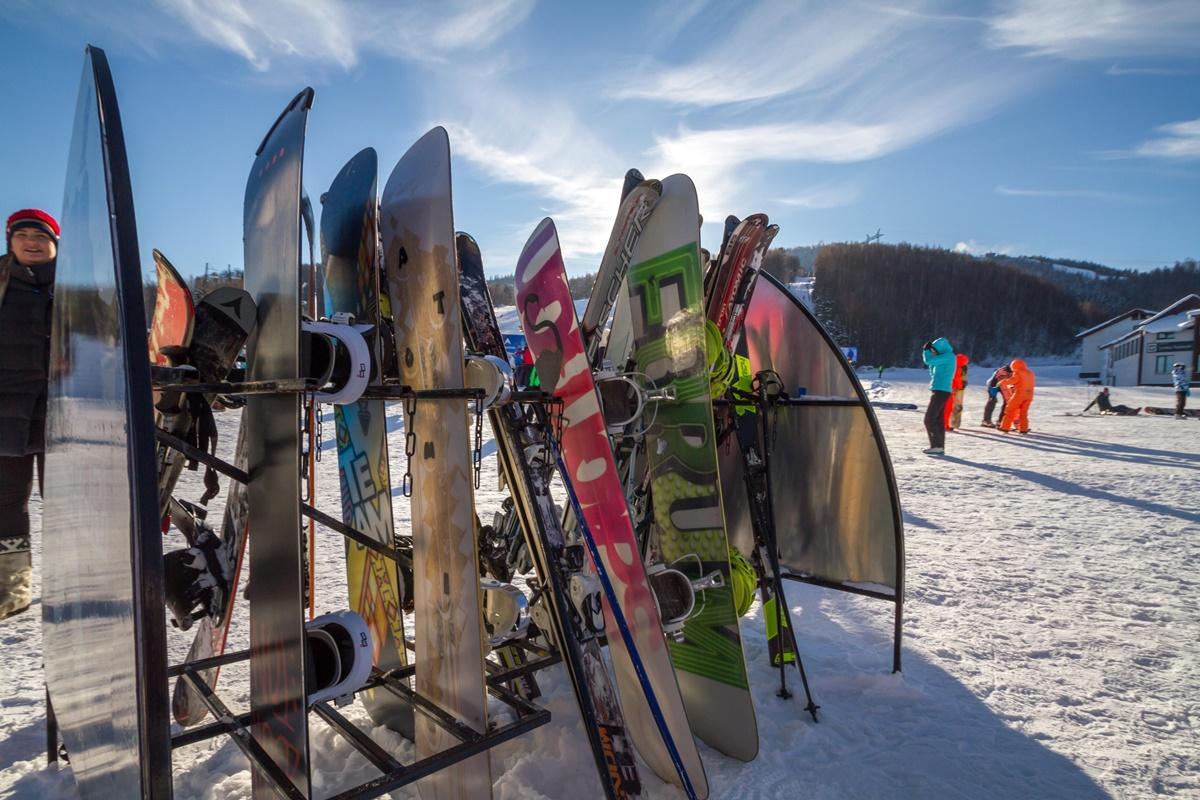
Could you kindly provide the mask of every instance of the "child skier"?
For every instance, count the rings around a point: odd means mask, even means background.
[[[946,403],[950,400],[953,386],[956,362],[954,351],[948,340],[943,337],[923,344],[922,359],[929,369],[931,377],[930,384],[931,394],[924,420],[931,446],[921,451],[928,455],[943,455],[946,429],[945,416]]]
[[[984,415],[981,425],[985,427],[994,428],[995,424],[992,420],[992,415],[998,401],[1001,401],[1001,408],[999,418],[1003,418],[1007,402],[999,386],[1000,382],[1012,376],[1011,362],[1001,366],[993,372],[986,385],[988,397],[984,410]]]
[[[1171,375],[1176,398],[1175,418],[1180,419],[1186,418],[1184,411],[1186,403],[1186,399],[1190,393],[1190,381],[1184,365],[1180,362],[1174,363]]]
[[[1028,412],[1034,395],[1035,376],[1022,359],[1013,359],[1012,364],[1012,376],[999,384],[1007,399],[1007,405],[998,429],[1007,433],[1016,425],[1020,434],[1027,434],[1029,430]]]

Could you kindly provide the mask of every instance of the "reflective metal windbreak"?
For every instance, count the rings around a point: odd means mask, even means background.
[[[161,548],[157,516],[154,433],[141,274],[132,199],[119,112],[104,52],[87,48],[67,166],[51,349],[42,563],[43,641],[47,687],[81,798],[157,798],[171,795],[169,735]]]
[[[778,408],[771,421],[775,441],[771,450],[772,494],[781,564],[786,577],[891,601],[896,604],[894,668],[898,669],[904,568],[903,531],[898,492],[887,449],[871,406],[856,376],[839,349],[809,311],[779,282],[765,272],[756,288],[745,324],[742,348],[755,372],[772,369],[780,375],[791,398],[800,402]],[[722,448],[721,470],[730,542],[744,553],[753,551],[753,538],[740,456],[735,442]]]

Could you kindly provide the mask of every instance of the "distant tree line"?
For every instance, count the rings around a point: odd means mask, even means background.
[[[901,245],[836,244],[823,246],[816,260],[814,298],[817,315],[841,344],[858,346],[860,363],[900,366],[919,365],[922,342],[945,335],[958,352],[965,352],[976,361],[990,362],[1031,355],[1068,354],[1076,348],[1074,336],[1087,320],[1079,302],[1063,289],[1031,274],[945,250]]]

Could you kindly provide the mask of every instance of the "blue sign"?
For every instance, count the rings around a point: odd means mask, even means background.
[[[503,338],[504,344],[510,363],[518,365],[515,359],[517,352],[523,349],[526,345],[526,338],[524,334],[516,333],[518,334],[503,334]]]

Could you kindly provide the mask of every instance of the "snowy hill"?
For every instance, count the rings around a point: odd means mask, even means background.
[[[776,679],[767,662],[762,614],[757,603],[741,621],[761,734],[761,752],[753,763],[736,762],[701,745],[714,798],[1005,798],[1200,797],[1196,699],[1200,694],[1200,608],[1195,601],[1200,539],[1200,425],[1166,418],[1073,417],[1092,397],[1071,379],[1077,366],[1041,367],[1031,417],[1035,433],[1022,437],[971,427],[948,437],[948,457],[936,460],[919,454],[926,441],[919,412],[878,411],[900,487],[906,525],[907,580],[903,674],[890,675],[891,609],[877,601],[796,584],[787,587],[802,653],[822,720],[814,725],[803,711],[802,694],[785,701],[775,696]],[[31,611],[1,623],[0,797],[35,800],[72,797],[71,768],[45,766],[40,600]],[[492,752],[495,798],[594,798],[600,791],[565,674],[558,666],[539,675],[552,722]],[[234,744],[219,739],[175,751],[175,797],[221,800],[250,797],[249,765]],[[375,774],[365,760],[313,715],[311,731],[315,796],[328,797]],[[346,606],[342,538],[318,527],[318,613]],[[928,378],[919,370],[888,370],[875,399],[925,404]],[[244,664],[225,669],[219,689],[237,713],[248,707],[248,679]],[[475,508],[486,521],[500,504],[495,458],[488,456]],[[318,505],[331,511],[339,506],[336,458],[321,460]],[[1136,406],[1171,402],[1167,389],[1116,389],[1114,401]],[[971,369],[965,421],[978,421],[987,371]],[[413,758],[412,746],[379,727],[372,736],[406,762]],[[219,414],[221,455],[231,457],[237,415]],[[682,797],[643,769],[647,799]],[[171,662],[183,659],[191,636],[168,631]],[[397,421],[392,437],[393,475],[402,472],[403,432]],[[40,500],[33,500],[35,567],[40,569]],[[234,625],[231,647],[247,646],[245,619]],[[185,496],[199,494],[199,473],[185,473]],[[408,503],[396,499],[397,525],[409,528]],[[364,709],[354,703],[344,713],[365,724]],[[210,511],[219,518],[223,494]]]

